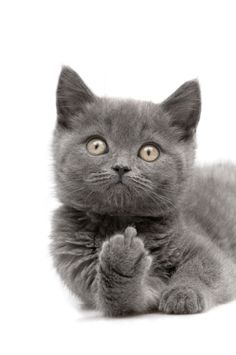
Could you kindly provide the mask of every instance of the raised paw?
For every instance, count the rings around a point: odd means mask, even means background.
[[[117,234],[110,238],[110,240],[104,242],[102,248],[100,255],[100,265],[103,271],[107,273],[112,273],[125,278],[131,278],[135,276],[142,275],[145,271],[150,265],[151,259],[148,255],[143,243],[141,239],[137,237],[137,230],[133,227],[127,227],[124,232],[124,234]]]
[[[205,307],[204,297],[201,292],[192,287],[186,286],[170,286],[162,292],[159,306],[159,310],[165,313],[180,314],[189,314],[198,313],[203,311]]]

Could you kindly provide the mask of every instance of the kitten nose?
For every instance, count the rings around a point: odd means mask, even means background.
[[[131,169],[127,166],[120,165],[116,165],[112,167],[113,170],[117,172],[120,177],[125,174],[125,173],[130,171]]]

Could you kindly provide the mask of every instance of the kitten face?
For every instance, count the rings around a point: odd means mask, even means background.
[[[175,94],[160,105],[132,100],[117,100],[95,97],[76,74],[71,69],[65,68],[62,72],[58,87],[58,123],[55,131],[54,146],[55,167],[58,196],[62,202],[83,210],[91,210],[98,213],[117,214],[146,215],[155,216],[164,213],[173,208],[183,187],[193,161],[194,144],[193,137],[200,113],[200,103],[199,88],[197,82],[189,82],[187,89],[182,87]]]

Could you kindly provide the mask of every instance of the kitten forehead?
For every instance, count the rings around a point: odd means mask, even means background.
[[[165,135],[165,131],[169,133],[168,123],[163,114],[159,106],[159,105],[149,102],[144,102],[133,100],[102,98],[92,104],[88,104],[86,111],[80,119],[79,130],[80,132],[93,130],[93,134],[96,132],[110,137],[114,141],[121,144],[125,142],[133,142],[142,139],[150,139],[154,133],[160,135]]]

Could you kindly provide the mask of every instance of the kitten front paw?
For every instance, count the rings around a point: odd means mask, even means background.
[[[150,266],[151,262],[151,258],[148,254],[141,239],[137,237],[137,232],[135,228],[131,227],[126,227],[124,234],[119,234],[115,235],[109,240],[104,242],[100,255],[100,266],[101,270],[107,274],[114,275],[118,277],[129,279],[139,275],[143,275],[145,271]]]
[[[162,292],[159,306],[159,310],[165,313],[180,314],[191,314],[198,313],[202,312],[205,308],[205,302],[204,297],[201,292],[192,287],[186,286],[170,286]]]

